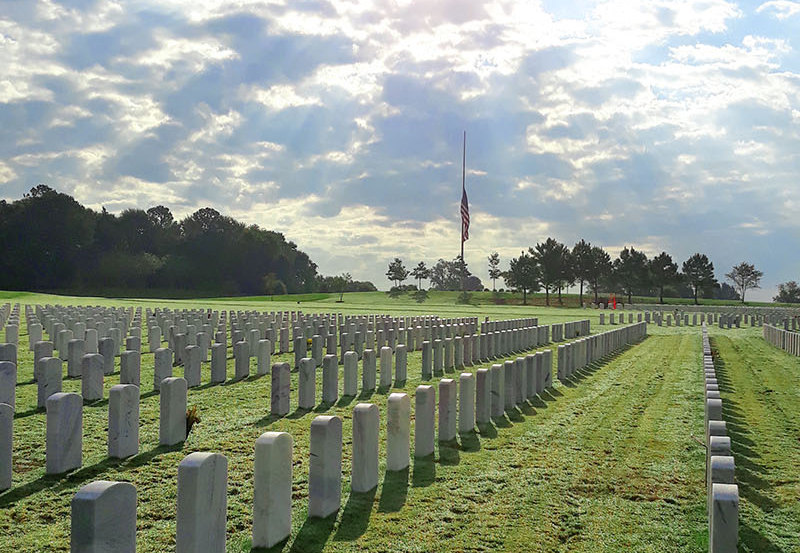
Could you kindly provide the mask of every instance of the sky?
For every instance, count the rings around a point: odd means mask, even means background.
[[[569,245],[583,238],[616,256],[625,245],[641,249],[651,257],[666,250],[680,263],[696,251],[708,254],[721,281],[733,265],[746,260],[764,272],[762,289],[748,294],[748,299],[771,300],[778,283],[800,278],[800,1],[652,0],[573,1],[353,0],[170,0],[123,2],[99,0],[3,0],[0,12],[0,198],[15,200],[40,182],[71,195],[86,206],[112,211],[166,205],[179,218],[207,205],[243,221],[281,232],[311,256],[323,274],[348,273],[385,289],[387,263],[397,255],[409,266],[459,255],[463,134],[466,130],[466,183],[472,220],[464,259],[489,287],[486,258],[494,250],[501,254],[501,269],[522,250],[551,236]]]

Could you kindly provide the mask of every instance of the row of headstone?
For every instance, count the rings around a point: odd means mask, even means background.
[[[557,369],[557,376],[560,381],[565,382],[577,372],[615,351],[641,340],[647,335],[647,324],[643,322],[582,338],[565,345],[558,346]]]
[[[721,398],[711,346],[706,324],[702,328],[703,365],[705,389],[705,423],[707,499],[707,512],[709,524],[709,553],[737,552],[738,536],[738,516],[739,500],[738,487],[735,483],[735,465],[731,450],[731,439],[727,434],[726,424],[723,418],[723,402]]]
[[[791,355],[800,356],[800,333],[778,328],[772,325],[767,324],[763,326],[763,339],[774,346],[783,350]]]
[[[626,313],[609,313],[606,320],[606,313],[599,313],[599,325],[606,325],[607,320],[609,325],[626,324]],[[651,322],[648,316],[645,320],[642,313],[638,313],[636,316],[636,322],[643,322],[644,319],[647,323]],[[627,324],[634,324],[634,313],[627,313]]]

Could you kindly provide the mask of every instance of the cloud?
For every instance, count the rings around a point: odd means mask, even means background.
[[[789,18],[799,13],[800,13],[800,3],[787,0],[772,0],[762,4],[756,9],[756,13],[766,12],[777,19],[782,20]]]
[[[654,253],[667,250],[680,260],[700,249],[710,255],[721,274],[744,257],[764,270],[766,287],[800,276],[777,252],[795,251],[800,244],[796,175],[800,166],[800,83],[793,38],[772,21],[797,15],[799,3],[777,0],[764,3],[751,13],[726,0],[652,1],[590,0],[568,10],[551,2],[500,0],[474,3],[409,0],[355,3],[342,0],[289,2],[193,0],[150,0],[131,5],[103,0],[78,2],[6,2],[0,28],[0,197],[13,200],[38,183],[46,183],[95,208],[121,209],[167,203],[179,217],[206,206],[284,233],[312,256],[326,274],[346,272],[384,286],[385,262],[398,255],[410,262],[453,258],[458,252],[462,137],[467,130],[467,182],[473,219],[466,261],[486,281],[485,257],[494,249],[507,259],[549,235],[571,244],[581,238],[612,248],[630,244]]]

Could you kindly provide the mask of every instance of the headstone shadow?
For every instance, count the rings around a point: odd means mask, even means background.
[[[410,467],[400,471],[385,471],[378,508],[378,512],[395,512],[400,510],[405,503],[408,489]]]
[[[336,541],[352,541],[363,535],[367,528],[375,497],[377,490],[377,486],[370,491],[361,493],[351,491],[347,503],[346,503],[339,522],[337,531],[333,539]]]
[[[481,447],[480,441],[477,434],[474,430],[467,432],[461,433],[460,436],[461,450],[465,452],[472,452],[479,451]]]
[[[445,442],[441,441],[437,442],[439,457],[439,463],[443,465],[456,465],[460,463],[459,445],[456,439]]]
[[[478,424],[478,427],[481,437],[490,439],[498,437],[497,429],[491,422],[489,423]]]
[[[308,517],[303,524],[294,540],[288,553],[318,553],[322,552],[326,543],[332,532],[336,522],[337,516],[337,512],[323,519]]]
[[[412,487],[425,487],[435,482],[436,470],[433,453],[425,457],[415,457],[413,462],[412,475]]]

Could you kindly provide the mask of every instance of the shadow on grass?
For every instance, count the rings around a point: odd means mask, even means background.
[[[425,457],[415,457],[414,459],[412,475],[412,487],[424,487],[430,485],[435,481],[436,470],[433,453]]]
[[[490,439],[495,438],[498,436],[497,430],[495,426],[490,422],[488,423],[480,423],[477,425],[481,436],[482,437]]]
[[[254,422],[252,426],[259,427],[268,427],[274,422],[281,419],[286,417],[285,415],[269,414]]]
[[[505,415],[498,417],[492,417],[492,419],[496,428],[510,428],[513,426],[509,419]]]
[[[465,452],[472,452],[479,451],[481,447],[480,441],[476,432],[474,430],[468,432],[460,433],[461,450]]]
[[[15,412],[13,417],[16,421],[16,419],[24,418],[40,413],[45,414],[47,410],[43,407],[41,408],[32,408],[25,411]]]
[[[520,410],[516,406],[506,411],[509,420],[513,423],[520,423],[525,421],[525,418]]]
[[[409,481],[409,468],[399,471],[385,471],[378,508],[378,512],[395,512],[400,510],[404,505],[406,500]]]
[[[357,399],[362,400],[368,399],[372,397],[376,391],[373,389],[370,390],[362,390],[362,391],[357,397]]]
[[[338,407],[345,407],[351,404],[355,398],[356,397],[351,395],[349,396],[342,396],[338,401],[335,406]]]
[[[739,525],[739,544],[740,548],[750,551],[756,551],[760,553],[781,553],[785,551],[772,542],[765,536],[747,524],[745,523]]]
[[[299,531],[293,542],[289,553],[318,553],[322,551],[335,525],[337,517],[335,513],[324,519],[308,517]]]
[[[13,488],[0,495],[0,507],[6,507],[12,505],[18,501],[45,489],[52,488],[55,493],[68,488],[74,487],[95,479],[99,475],[111,468],[116,467],[124,471],[147,463],[157,456],[172,451],[177,451],[183,449],[183,443],[172,446],[159,446],[151,450],[126,459],[106,458],[92,465],[85,466],[65,473],[54,475],[45,474],[37,479],[19,487]]]
[[[352,541],[363,535],[367,528],[377,489],[377,486],[370,491],[361,493],[351,491],[340,520],[337,531],[333,539],[336,541]]]
[[[458,465],[460,462],[459,445],[457,440],[454,439],[449,441],[441,441],[437,442],[438,446],[439,459],[439,463],[443,465]]]

